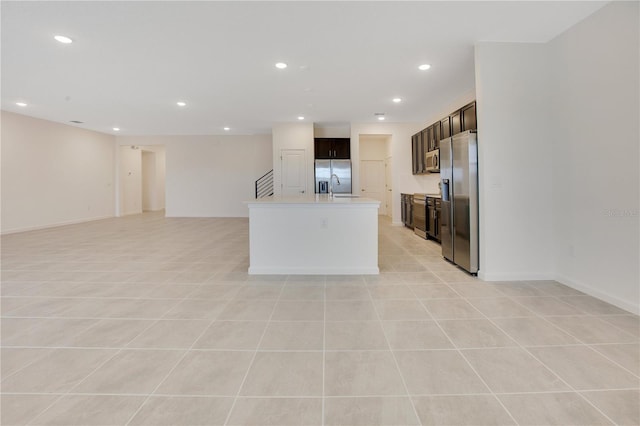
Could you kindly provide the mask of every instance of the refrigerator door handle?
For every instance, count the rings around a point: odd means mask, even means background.
[[[445,201],[450,201],[450,186],[449,188],[450,183],[449,179],[442,179],[442,200]]]

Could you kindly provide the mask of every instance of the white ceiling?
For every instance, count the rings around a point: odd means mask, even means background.
[[[231,128],[230,134],[269,133],[273,122],[292,122],[301,114],[308,121],[322,123],[375,121],[374,113],[384,112],[389,122],[423,122],[439,113],[439,109],[474,89],[473,46],[479,41],[546,42],[603,6],[606,2],[583,1],[485,2],[204,2],[1,2],[1,91],[2,109],[68,124],[71,119],[85,122],[80,127],[113,134],[113,126],[121,127],[121,134],[223,134],[225,125]],[[75,42],[66,46],[53,40],[55,34],[70,36]],[[430,71],[417,71],[418,64],[431,63]],[[290,66],[278,71],[273,65],[281,60]],[[188,102],[184,109],[175,105],[178,99]],[[390,101],[396,95],[404,100],[398,105]],[[15,106],[18,100],[29,104],[25,108]]]

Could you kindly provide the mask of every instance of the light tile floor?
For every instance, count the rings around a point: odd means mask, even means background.
[[[452,425],[640,424],[640,325],[638,317],[554,282],[481,282],[443,261],[437,244],[419,239],[407,228],[392,227],[386,218],[380,220],[380,276],[248,276],[248,223],[246,219],[166,219],[160,214],[146,214],[2,237],[2,424],[212,425],[216,424],[331,425],[419,424]]]

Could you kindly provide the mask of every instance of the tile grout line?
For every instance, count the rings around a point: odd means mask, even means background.
[[[427,307],[421,302],[424,308],[429,314],[433,318],[434,322],[440,330],[447,338],[453,347],[466,363],[469,367],[480,380],[488,391],[514,422],[515,425],[519,425],[516,419],[503,403],[497,396],[493,390],[470,362],[466,356],[462,352],[462,351],[455,343],[442,327],[439,323],[437,319],[433,316]],[[455,292],[455,289],[451,289]],[[471,305],[474,309],[473,305]]]
[[[325,374],[326,362],[326,320],[327,300],[326,296],[327,286],[326,277],[325,275],[323,286],[323,330],[322,371],[322,394],[321,417],[321,425],[324,426],[325,424],[325,409],[326,395],[325,386],[326,378]]]
[[[38,357],[31,362],[13,372],[9,375],[1,378],[0,383],[13,376],[19,372],[30,366],[34,363],[40,360],[45,358],[48,354],[60,348],[52,347],[41,347],[38,346],[34,347],[26,347],[32,349],[42,349],[48,352],[39,357]],[[88,328],[83,329],[72,336],[74,338],[88,331],[95,326],[101,321],[99,320],[92,324],[87,327]],[[21,348],[10,346],[0,345],[0,349]],[[33,326],[27,330],[30,331],[35,327],[39,326]],[[2,321],[0,318],[0,324]]]
[[[104,362],[101,363],[81,380],[57,398],[48,406],[37,415],[30,420],[26,425],[30,425],[50,409],[57,403],[72,391],[83,383],[91,376],[102,367],[107,364],[110,360],[114,359],[117,355],[126,349],[126,345],[130,344],[134,340],[143,333],[145,332],[159,322],[161,318],[159,318],[151,323],[147,327],[142,330],[126,343],[123,347],[117,350],[112,356],[107,358]],[[168,311],[172,309],[174,305],[166,310]],[[180,302],[178,301],[176,305]]]
[[[324,334],[324,330],[326,330],[327,320],[326,322],[326,315],[323,321],[323,396],[322,400],[323,408],[323,417],[324,415],[324,407],[325,399],[329,401],[331,397],[324,395],[324,387],[325,383],[324,378],[324,362],[326,353],[331,351],[326,350]],[[222,266],[213,273],[211,274],[215,277],[224,278],[227,272],[231,273],[235,262],[230,261],[223,266]],[[419,263],[426,267],[427,271],[437,277],[444,286],[445,284],[448,288],[452,288],[451,285],[455,284],[442,281],[439,275],[446,274],[450,271],[445,270],[439,271],[432,271],[428,265],[419,260]],[[400,271],[401,272],[395,272],[395,269],[391,269],[388,271],[384,271],[393,274],[397,274],[398,278],[404,282],[404,280],[416,280],[410,275],[417,273],[419,272],[409,272],[407,269],[407,272]],[[574,306],[569,303],[562,300],[559,296],[549,293],[548,292],[548,297],[546,294],[542,294],[536,297],[547,297],[550,299],[554,299],[558,300],[565,305],[570,305],[577,309],[576,310],[581,312],[582,310],[581,308]],[[607,359],[617,365],[620,366],[620,365],[613,361],[612,361],[606,356],[590,345],[586,344],[575,344],[571,346],[586,346],[603,357]],[[393,245],[393,248],[399,244],[402,244],[404,240],[402,240],[399,238],[390,238],[389,236],[388,241],[390,241],[390,245]],[[607,324],[612,326],[614,329],[618,329],[623,332],[628,334],[626,330],[620,326],[618,326],[615,324],[609,323],[603,319],[599,318],[602,322],[607,322]],[[579,392],[575,390],[566,390],[568,391],[546,392],[547,393],[558,393],[562,392],[571,393],[582,393],[591,391],[589,390],[584,390]],[[170,256],[163,256],[163,261],[170,261],[174,258],[178,258],[178,254],[174,254]],[[503,297],[513,301],[515,303],[519,303],[512,299],[517,296],[511,296],[504,294],[500,297]],[[464,300],[468,303],[474,304],[470,302],[475,299],[473,298],[462,297],[462,298],[456,300]],[[144,271],[141,270],[137,267],[132,270],[132,274],[139,274]],[[154,260],[150,257],[146,257],[144,262],[155,262],[160,260]],[[404,251],[409,255],[415,256],[411,253],[416,253],[416,249],[409,251]],[[62,280],[58,279],[53,281],[49,281],[46,283],[62,283]],[[560,330],[564,333],[571,334],[566,332],[556,325],[552,323],[552,326]],[[74,256],[70,255],[65,257],[64,256],[64,260],[72,260]],[[13,256],[14,262],[19,261],[22,257],[17,256]],[[583,314],[586,316],[594,317],[598,318],[598,314]],[[58,271],[51,271],[55,274],[55,278],[58,278],[58,275],[62,276],[64,274],[58,274]],[[61,394],[64,395],[77,395],[72,392],[68,392]],[[420,257],[418,254],[414,254],[417,259],[424,259],[424,256]],[[326,298],[325,296],[324,300],[325,316],[326,314]],[[27,254],[27,249],[22,249],[23,256]],[[499,393],[493,392],[494,395],[510,394],[508,393]],[[454,347],[452,350],[460,351],[461,350],[454,345]],[[234,400],[234,404],[235,406],[236,399],[240,399],[239,393]],[[90,263],[92,259],[87,259],[82,262]],[[537,313],[533,313],[535,317],[541,317],[541,315]],[[267,324],[272,324],[275,322],[272,318]],[[602,392],[613,391],[613,389],[609,389],[607,390],[601,390]],[[102,320],[108,320],[112,318],[96,318]],[[489,321],[492,325],[495,319],[489,319]],[[570,346],[568,345],[547,345],[550,346]],[[77,272],[95,272],[93,271],[84,271],[80,270]],[[188,351],[193,353],[197,349],[192,349]],[[418,283],[404,283],[405,285],[416,284]],[[133,238],[126,241],[135,242]],[[371,293],[371,289],[369,289],[369,296],[371,299]],[[159,250],[154,251],[154,256],[157,252],[159,255]],[[551,322],[547,318],[543,317],[547,322]],[[524,394],[533,393],[535,392],[523,392]],[[270,398],[280,398],[275,396],[270,396]],[[132,282],[132,285],[139,284],[136,282]],[[162,318],[154,318],[154,320],[159,320]],[[393,251],[389,251],[389,254],[393,254]],[[532,349],[535,346],[527,346]],[[293,398],[297,397],[294,395],[289,397]],[[446,276],[449,280],[450,277],[447,274]],[[306,398],[303,396],[298,396],[300,398]],[[189,241],[188,239],[184,239],[185,242]],[[260,351],[259,348],[255,350],[258,352]],[[117,253],[114,249],[113,253],[115,254]],[[201,258],[198,258],[198,262],[200,262]],[[143,298],[143,296],[138,296],[138,298]],[[531,296],[530,298],[534,298],[537,296]],[[424,303],[420,302],[424,308]],[[89,374],[91,375],[95,373],[95,371]],[[185,395],[175,395],[178,396],[187,396]],[[505,331],[499,328],[503,333]],[[140,333],[143,333],[147,330],[144,330]],[[596,388],[592,391],[598,391]],[[247,396],[246,398],[255,398]],[[34,245],[35,241],[30,244]],[[128,349],[136,349],[134,348],[125,348]],[[187,244],[183,244],[180,246],[184,246]],[[156,259],[160,257],[156,255]],[[510,336],[506,332],[505,335]],[[313,398],[313,396],[309,396],[309,398]],[[190,254],[194,251],[190,251],[189,254]],[[126,262],[126,259],[121,260]],[[573,314],[576,315],[583,315],[581,314]],[[445,332],[445,336],[449,337],[448,336]],[[37,276],[44,276],[41,274]],[[434,322],[438,323],[436,319]],[[229,414],[230,416],[231,411],[230,409]],[[204,263],[197,263],[200,264],[206,264]],[[70,272],[68,271],[61,271],[64,272]],[[254,360],[250,363],[253,364]],[[540,393],[546,393],[544,392],[537,392]],[[42,255],[41,257],[47,257]],[[143,263],[142,261],[137,263]],[[80,274],[76,275],[80,277]],[[233,276],[228,278],[234,278]],[[325,283],[325,289],[327,284]],[[622,325],[626,325],[623,322]],[[45,349],[51,349],[50,347]],[[151,347],[149,350],[153,350]],[[185,348],[179,348],[183,350]],[[620,390],[626,390],[625,388]],[[405,395],[399,395],[403,397]],[[98,349],[96,348],[90,348],[93,349]],[[486,349],[491,349],[489,348],[483,348]],[[69,245],[73,243],[72,241]],[[400,270],[403,268],[398,268]],[[97,299],[102,299],[101,297]],[[21,309],[20,307],[16,309]],[[13,318],[12,316],[8,318]],[[130,317],[126,319],[131,319]],[[290,352],[295,352],[294,350]],[[211,396],[216,396],[215,394]],[[239,252],[243,250],[239,250]],[[78,254],[80,253],[78,250]],[[114,277],[117,275],[113,275]],[[413,293],[415,294],[415,290]],[[138,337],[136,336],[134,339]],[[81,395],[83,394],[76,394]],[[182,239],[181,242],[182,244]],[[205,284],[200,284],[203,285]],[[25,296],[28,297],[30,296]],[[60,297],[63,298],[65,297]],[[272,313],[273,315],[273,310]],[[604,315],[607,316],[609,315]],[[142,349],[144,348],[139,348]],[[254,357],[255,359],[255,354]],[[121,394],[124,395],[126,394]],[[138,396],[140,395],[135,395]],[[259,397],[254,397],[257,398]]]
[[[552,346],[556,347],[561,346],[583,346],[587,347],[612,363],[621,368],[635,377],[640,379],[640,376],[621,365],[596,349],[591,347],[591,345],[596,345],[599,343],[588,343],[572,334],[570,331],[566,330],[554,323],[544,316],[536,313],[533,313],[540,319],[544,321],[556,329],[568,335],[580,343],[578,344],[554,345],[543,346],[545,345],[537,345],[525,346],[528,347],[547,347]],[[634,342],[606,343],[610,345],[621,344],[633,344],[638,345],[640,343],[636,341]],[[508,335],[505,331],[487,317],[490,321],[504,333]],[[624,330],[618,329],[621,331],[632,336],[635,340],[635,336],[632,335]],[[519,304],[519,302],[515,300],[512,301]],[[516,343],[520,343],[516,341]]]
[[[121,349],[143,351],[177,351],[186,350],[186,347],[139,347],[135,346],[117,347],[85,346],[54,346],[50,347],[28,346],[15,346],[10,347],[4,347],[1,349],[32,349],[55,350],[61,349],[70,350],[116,350]],[[443,348],[405,349],[394,349],[395,352],[432,351],[433,352],[452,352],[458,350],[496,350],[505,347],[517,347],[520,345],[498,346],[486,347],[478,346]],[[210,348],[192,348],[191,352],[252,352],[255,350],[249,349],[232,349]],[[320,349],[289,349],[285,350],[271,349],[261,349],[260,352],[307,353],[318,353],[323,351]],[[526,345],[527,348],[546,348],[591,346],[586,344],[572,343],[573,344],[541,345]],[[329,349],[325,352],[386,352],[388,349]],[[395,322],[437,322],[438,320],[428,319],[423,320],[404,320]],[[365,323],[375,321],[373,320],[356,320],[352,321],[341,321],[336,323]],[[188,321],[203,322],[208,320],[197,319]],[[291,322],[308,322],[306,321],[288,321]],[[228,322],[224,320],[216,320],[219,322]],[[254,321],[263,323],[267,321]],[[160,321],[172,321],[170,320],[157,320]],[[439,320],[447,322],[451,320]],[[318,323],[318,321],[312,321]]]
[[[530,356],[538,362],[552,374],[556,377],[570,389],[578,396],[583,400],[587,402],[587,404],[591,406],[613,424],[617,424],[613,420],[578,391],[545,363],[529,351],[525,346],[521,345],[518,341],[514,339],[504,330],[497,324],[484,314],[478,310],[486,320],[487,320],[494,326],[517,343],[519,348],[523,350]],[[502,401],[499,402],[502,404]],[[499,400],[499,398],[495,397]],[[579,339],[576,340],[580,341]]]
[[[266,322],[266,324],[261,336],[257,344],[253,355],[247,367],[247,369],[241,382],[238,388],[238,390],[234,398],[223,425],[226,426],[230,420],[231,416],[241,392],[244,386],[245,382],[254,363],[258,353],[260,346],[269,327],[272,318],[275,312],[287,282],[288,278],[283,281],[280,291],[279,296],[276,302],[273,307],[270,315]]]
[[[386,333],[384,329],[382,320],[378,311],[375,305],[374,300],[371,294],[369,287],[366,287],[374,312],[375,312],[378,324],[381,328],[386,343],[389,351],[393,359],[396,369],[397,373],[401,380],[408,399],[411,405],[413,412],[418,423],[418,425],[422,425],[422,421],[415,406],[412,396],[409,390],[405,380],[394,352],[388,339]]]
[[[84,396],[120,396],[143,397],[149,395],[146,393],[85,393],[70,392],[66,393],[62,392],[4,392],[0,394],[1,395],[28,396],[33,395]],[[222,394],[184,394],[162,393],[156,393],[152,396],[182,398],[233,398],[228,395]],[[461,393],[416,393],[411,395],[418,397],[436,397],[459,396],[490,396],[492,392]],[[556,394],[561,393],[572,394],[577,392],[570,390],[554,390],[552,391],[534,391],[504,392],[495,392],[495,395],[533,395]],[[346,399],[390,397],[395,398],[407,398],[407,394],[371,395],[348,395],[332,395],[325,397],[329,399]],[[292,398],[311,399],[318,399],[318,395],[279,395],[277,396],[243,396],[243,398],[250,399],[288,399]],[[638,391],[638,388],[597,389],[589,389],[579,390],[578,393],[610,392],[631,391]]]
[[[146,395],[146,397],[137,409],[129,418],[124,424],[129,426],[129,424],[141,410],[147,402],[155,392],[166,380],[182,361],[189,353],[194,346],[206,332],[217,319],[217,314],[194,340],[190,347],[186,349],[182,348],[184,352],[180,358],[176,362],[173,366],[166,374],[158,384],[151,392]],[[185,298],[177,303],[170,309],[165,313],[165,315],[169,313],[172,309],[179,305],[182,301],[186,300],[186,296]],[[221,313],[231,302],[230,299],[223,309],[222,307]],[[131,342],[127,343],[130,344]]]

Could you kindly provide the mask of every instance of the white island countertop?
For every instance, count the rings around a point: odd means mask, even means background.
[[[254,200],[246,201],[246,204],[251,205],[286,204],[302,204],[307,205],[311,204],[326,205],[380,205],[380,201],[374,199],[348,194],[337,194],[330,198],[327,194],[316,194],[306,196],[294,197],[278,196],[266,197]]]
[[[249,212],[250,238],[250,274],[378,274],[378,212],[380,201],[373,199],[355,196],[339,196],[329,197],[326,193],[299,197],[267,197],[246,202]]]

